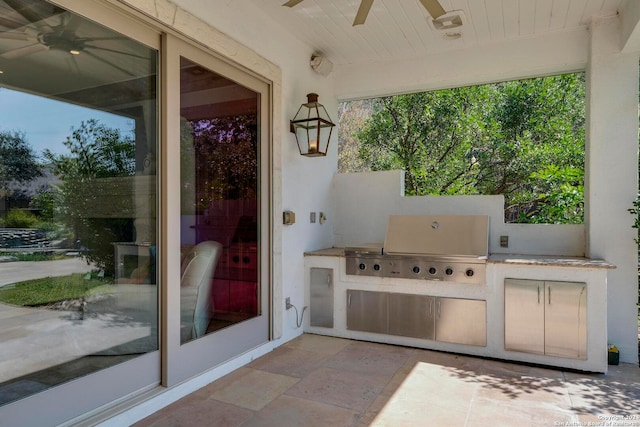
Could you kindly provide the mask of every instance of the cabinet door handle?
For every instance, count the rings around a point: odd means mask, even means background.
[[[538,302],[538,304],[540,304],[540,287],[538,284],[537,288]]]
[[[548,303],[550,306],[551,302],[551,289],[552,289],[550,285],[548,288]]]
[[[329,275],[327,275],[327,285],[330,289],[331,285],[331,276]]]
[[[348,296],[348,305],[350,308],[351,304],[351,293],[349,293]]]

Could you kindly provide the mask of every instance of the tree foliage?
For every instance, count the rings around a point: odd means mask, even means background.
[[[584,121],[584,75],[580,73],[557,76],[380,98],[374,101],[371,115],[362,125],[344,129],[344,134],[360,142],[356,151],[352,144],[348,153],[341,152],[340,167],[346,171],[362,170],[362,164],[368,165],[371,170],[401,169],[405,171],[405,190],[408,195],[504,194],[505,198],[505,216],[508,221],[519,222],[575,223],[583,221]],[[357,161],[352,159],[357,151]],[[351,164],[360,164],[354,169]]]
[[[119,129],[106,127],[97,120],[90,119],[76,128],[63,144],[69,150],[69,154],[55,154],[46,149],[43,155],[55,165],[54,173],[67,180],[71,178],[105,178],[117,176],[127,176],[135,174],[135,143],[131,137],[121,133]]]
[[[339,153],[338,172],[342,173],[353,172],[361,172],[370,170],[369,166],[361,158],[358,154],[360,147],[360,141],[358,140],[356,131],[363,128],[367,120],[372,113],[375,100],[367,99],[345,103],[340,103],[338,114],[339,118],[338,135]]]
[[[0,196],[5,195],[9,192],[8,185],[13,182],[16,183],[22,183],[30,181],[42,175],[37,160],[36,156],[32,148],[26,140],[25,134],[20,132],[0,131]]]
[[[34,228],[39,222],[37,217],[32,213],[28,211],[15,209],[8,212],[4,221],[4,226],[8,228]]]
[[[73,129],[71,134],[64,143],[69,153],[57,154],[45,149],[44,156],[54,167],[54,172],[62,180],[57,197],[60,201],[58,213],[73,231],[75,240],[83,247],[87,249],[83,255],[98,268],[105,270],[109,274],[113,274],[115,269],[112,242],[133,241],[134,234],[130,200],[110,198],[103,190],[119,183],[111,178],[127,177],[135,174],[135,142],[129,135],[123,135],[118,129],[110,128],[93,119],[81,123],[77,129]],[[48,194],[47,198],[56,198],[56,195]],[[128,182],[123,180],[124,186]]]
[[[183,184],[182,203],[182,212],[201,212],[209,207],[213,201],[220,200],[256,199],[258,187],[258,160],[256,114],[245,114],[188,121],[183,119],[181,126],[181,179]]]

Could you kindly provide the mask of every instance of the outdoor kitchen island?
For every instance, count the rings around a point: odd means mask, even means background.
[[[604,261],[573,257],[491,254],[486,259],[485,281],[473,283],[437,279],[382,277],[348,274],[345,248],[330,248],[305,253],[305,305],[309,307],[309,316],[304,323],[305,332],[465,354],[593,372],[607,372],[607,270],[616,267]]]

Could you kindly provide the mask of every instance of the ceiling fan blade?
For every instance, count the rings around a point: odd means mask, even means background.
[[[98,61],[103,63],[124,73],[130,76],[135,77],[135,74],[131,73],[130,71],[123,68],[113,63],[108,61],[101,57],[90,52],[85,50],[83,53],[97,60]]]
[[[0,39],[8,39],[26,41],[30,41],[34,43],[39,41],[38,37],[39,37],[40,33],[38,30],[30,27],[24,27],[22,31],[19,32],[13,31],[0,32]]]
[[[7,59],[13,59],[22,57],[43,51],[48,50],[48,47],[40,43],[36,43],[31,45],[7,51],[1,54],[0,53],[0,57]]]
[[[102,41],[113,40],[126,40],[126,38],[121,36],[108,36],[104,37],[78,37],[75,39],[81,41],[86,42]]]
[[[10,19],[3,17],[0,16],[0,26],[5,27],[11,29],[17,29],[23,27],[24,27],[24,23],[20,23]]]
[[[67,21],[67,22],[62,25],[63,30],[62,32],[63,34],[67,34],[74,35],[78,27],[82,22],[82,18],[76,15],[72,15]]]
[[[419,0],[425,8],[434,20],[446,13],[445,9],[441,5],[438,0]]]
[[[37,42],[37,39],[25,33],[5,32],[0,32],[0,39],[18,40],[23,41],[30,41]]]
[[[293,7],[302,2],[302,0],[290,0],[288,1],[281,6]]]
[[[52,16],[65,12],[65,10],[51,4],[44,2],[25,2],[21,0],[4,0],[5,3],[30,23],[38,23]]]
[[[374,0],[362,0],[361,2],[353,23],[353,26],[360,25],[364,24],[371,8]]]
[[[114,53],[128,56],[141,59],[147,60],[150,58],[148,57],[139,55],[132,53],[117,50],[104,47],[96,46],[87,44],[86,46],[85,44],[85,49],[89,48],[91,49]]]

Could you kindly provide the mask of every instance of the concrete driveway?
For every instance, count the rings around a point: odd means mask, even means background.
[[[91,271],[92,266],[87,264],[84,260],[78,257],[60,260],[50,261],[30,261],[18,262],[20,261],[0,263],[0,287],[10,284],[22,281],[47,277],[65,276],[74,273],[85,273]]]

